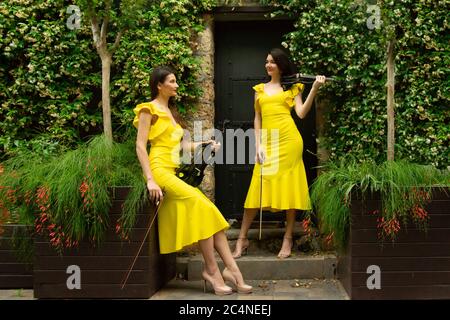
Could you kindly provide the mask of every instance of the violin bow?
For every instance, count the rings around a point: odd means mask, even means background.
[[[260,217],[259,234],[259,240],[261,240],[262,234],[262,193],[263,175],[263,171],[262,162],[260,165],[260,213],[259,211]]]
[[[140,253],[145,242],[145,240],[148,236],[156,218],[160,208],[161,204],[162,201],[158,201],[156,204],[156,208],[154,216],[151,220],[149,225],[146,231],[146,233],[142,241],[137,253],[134,258],[132,263],[126,275],[121,284],[121,288],[123,291],[124,286],[125,286],[131,272]]]

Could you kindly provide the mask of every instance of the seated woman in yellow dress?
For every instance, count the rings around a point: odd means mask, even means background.
[[[202,276],[205,282],[210,282],[216,295],[232,294],[232,288],[224,284],[224,280],[231,282],[236,287],[238,292],[247,293],[252,292],[252,287],[245,284],[241,273],[231,253],[224,230],[230,226],[213,203],[198,189],[184,182],[175,175],[175,169],[180,165],[180,157],[179,153],[181,149],[193,150],[198,144],[182,140],[184,130],[175,119],[179,119],[175,110],[171,110],[171,98],[176,96],[178,86],[174,71],[167,67],[157,67],[152,73],[150,80],[152,101],[140,104],[134,109],[135,117],[133,124],[138,130],[136,144],[136,152],[146,179],[151,201],[157,203],[161,201],[158,217],[158,224],[160,251],[163,254],[179,251],[184,247],[198,242],[202,254],[205,261]],[[221,275],[214,254],[214,249],[218,252],[224,263],[225,267]],[[151,145],[149,154],[147,154],[147,144],[149,140]],[[219,145],[213,142],[216,151]]]
[[[255,112],[254,123],[256,143],[256,158],[252,178],[244,205],[244,214],[240,232],[233,256],[238,259],[248,247],[247,232],[261,205],[264,210],[279,211],[286,210],[286,228],[281,249],[278,254],[278,258],[286,258],[290,256],[293,243],[292,237],[295,220],[296,210],[311,210],[306,174],[302,157],[303,147],[303,141],[291,115],[291,108],[295,109],[296,114],[301,118],[305,117],[310,109],[317,91],[325,81],[325,76],[317,76],[305,103],[302,102],[301,93],[303,89],[303,84],[294,84],[284,92],[280,82],[281,76],[294,74],[294,68],[287,55],[280,49],[275,48],[271,50],[266,59],[265,68],[271,79],[269,83],[261,83],[253,87],[255,91]],[[261,173],[262,175],[262,197],[260,197],[261,189]]]

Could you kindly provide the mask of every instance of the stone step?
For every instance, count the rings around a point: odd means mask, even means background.
[[[285,230],[284,228],[266,228],[262,230],[261,236],[261,240],[259,240],[259,230],[255,229],[251,229],[248,231],[247,238],[249,241],[249,246],[248,251],[255,255],[270,253],[277,255],[281,247]],[[333,251],[334,249],[325,243],[321,237],[317,237],[318,231],[313,228],[311,232],[313,236],[308,237],[306,232],[301,228],[295,228],[293,234],[294,245],[293,248],[293,252],[297,251],[301,253],[324,251]],[[231,228],[226,231],[227,237],[231,250],[234,250],[239,234],[239,229]],[[183,250],[179,252],[179,256],[191,256],[200,254],[199,248],[197,244],[183,248]]]
[[[236,261],[245,279],[252,280],[272,280],[307,279],[336,279],[337,256],[333,253],[312,254],[299,254],[295,253],[290,257],[286,259],[278,259],[273,253],[261,253],[257,255],[250,254],[237,259]],[[201,280],[201,272],[203,268],[203,260],[200,254],[189,257],[177,257],[177,267],[178,277],[191,281]],[[217,258],[218,263],[221,271],[224,267],[221,259]]]
[[[275,238],[279,239],[283,238],[285,232],[285,228],[263,228],[261,232],[261,240],[275,239]],[[239,236],[239,229],[235,228],[231,228],[226,231],[226,233],[228,240],[236,240]],[[252,240],[259,240],[259,229],[255,228],[253,229],[249,229],[247,236],[248,239]],[[293,233],[293,237],[296,238],[301,237],[307,233],[300,227],[296,227]],[[317,232],[314,228],[312,232]]]

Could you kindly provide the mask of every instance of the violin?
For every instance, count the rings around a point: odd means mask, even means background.
[[[179,178],[191,186],[196,187],[201,184],[205,174],[205,170],[208,164],[210,164],[212,159],[215,155],[215,151],[211,150],[206,160],[203,156],[205,149],[213,144],[211,142],[204,144],[198,145],[195,150],[190,162],[188,163],[182,163],[176,170],[175,174]]]
[[[281,85],[283,88],[283,90],[287,90],[289,88],[294,84],[298,83],[309,84],[313,83],[315,81],[316,77],[315,75],[312,75],[297,73],[294,74],[281,77]],[[328,81],[339,81],[333,77],[326,77],[325,80]]]

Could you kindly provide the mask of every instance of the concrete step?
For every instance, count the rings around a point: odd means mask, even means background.
[[[236,260],[245,278],[249,280],[281,280],[304,279],[336,279],[337,258],[333,249],[326,245],[316,229],[312,229],[312,237],[307,236],[300,223],[296,222],[293,235],[294,243],[291,257],[284,259],[278,259],[277,255],[282,245],[285,228],[278,223],[269,225],[267,221],[262,230],[260,241],[259,238],[259,228],[250,228],[247,236],[249,243],[248,254]],[[177,273],[179,278],[191,281],[201,280],[201,272],[203,268],[203,260],[197,245],[193,245],[178,254],[177,261]],[[239,227],[233,225],[226,232],[231,250],[234,250],[239,233]],[[223,264],[220,257],[215,255],[220,267],[223,270]]]
[[[290,257],[286,259],[278,259],[274,254],[261,252],[257,255],[250,254],[237,259],[236,261],[245,279],[252,280],[281,280],[304,279],[336,279],[337,256],[333,253],[312,254],[302,254],[295,253]],[[201,280],[201,272],[203,268],[203,260],[200,254],[189,257],[177,257],[177,267],[178,277],[191,281]],[[221,271],[224,267],[221,259],[217,258],[218,263]]]
[[[282,239],[285,232],[285,228],[263,228],[261,232],[261,240],[278,239]],[[239,236],[239,228],[231,228],[226,231],[226,233],[228,240],[236,240]],[[259,240],[259,229],[254,228],[248,230],[247,238],[251,240]],[[307,233],[301,227],[297,227],[294,229],[293,236],[295,238],[299,238]],[[317,232],[314,228],[312,232]]]
[[[261,239],[259,239],[260,234],[258,229],[249,229],[247,236],[249,243],[249,247],[248,251],[255,255],[262,254],[269,252],[276,254],[279,252],[283,239],[283,237],[286,229],[277,227],[271,228],[264,227],[261,233]],[[294,250],[304,251],[329,251],[333,249],[326,246],[324,246],[322,239],[318,236],[318,231],[313,228],[311,233],[316,236],[309,238],[314,240],[305,244],[305,236],[308,234],[300,226],[296,226],[293,232],[294,246]],[[231,249],[234,250],[235,244],[239,236],[239,229],[233,227],[225,231]],[[186,247],[178,255],[185,256],[192,256],[200,253],[198,246],[194,245]]]

